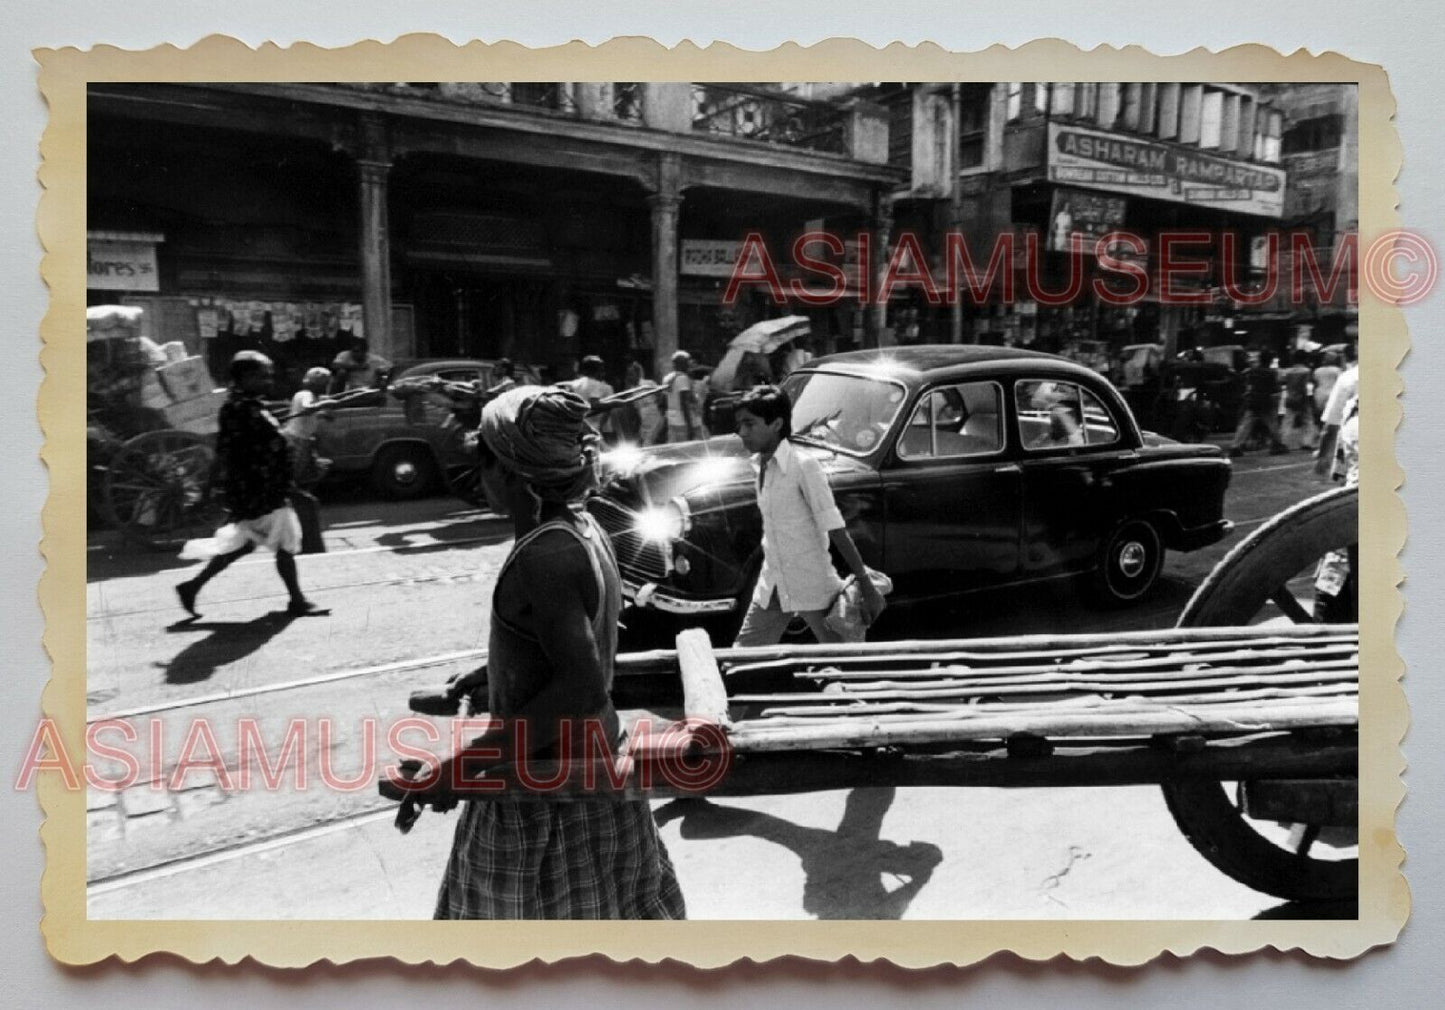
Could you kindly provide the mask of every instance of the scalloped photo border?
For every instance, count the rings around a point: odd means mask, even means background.
[[[882,959],[909,968],[972,964],[1003,950],[1034,961],[1065,956],[1138,966],[1168,952],[1182,957],[1205,948],[1236,955],[1269,947],[1343,959],[1395,940],[1409,915],[1410,899],[1394,824],[1404,794],[1402,742],[1409,718],[1393,631],[1403,608],[1399,554],[1407,535],[1393,435],[1402,417],[1399,365],[1409,347],[1403,312],[1362,288],[1360,299],[1362,413],[1361,546],[1369,558],[1361,585],[1360,780],[1360,918],[1347,921],[740,921],[624,922],[89,921],[86,912],[86,816],[84,790],[66,790],[55,774],[38,776],[47,864],[41,884],[45,913],[40,925],[50,954],[67,965],[138,959],[163,951],[197,963],[253,959],[276,968],[389,957],[409,964],[463,962],[493,969],[597,955],[617,961],[680,961],[703,969],[792,956],[823,962]],[[39,85],[50,110],[43,141],[38,227],[50,304],[42,324],[44,377],[38,400],[51,491],[43,513],[45,570],[39,590],[53,672],[43,697],[44,714],[57,722],[70,753],[84,753],[86,666],[85,360],[86,228],[86,88],[91,82],[596,80],[799,81],[1192,80],[1357,82],[1359,93],[1359,233],[1361,245],[1401,224],[1393,182],[1403,161],[1393,123],[1395,105],[1384,69],[1333,53],[1285,55],[1258,44],[1160,57],[1137,47],[1081,49],[1060,39],[956,53],[932,44],[878,48],[844,38],[759,52],[725,45],[665,47],[647,38],[620,38],[595,47],[579,42],[535,50],[512,42],[456,44],[435,35],[407,35],[389,43],[367,41],[334,50],[307,44],[250,46],[229,37],[210,36],[183,50],[167,44],[142,52],[108,47],[37,50]]]

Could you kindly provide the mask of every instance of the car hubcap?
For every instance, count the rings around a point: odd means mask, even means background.
[[[393,477],[397,484],[408,485],[415,483],[417,476],[417,469],[414,463],[408,461],[404,461],[396,464],[393,469]]]
[[[1140,543],[1136,541],[1129,541],[1122,546],[1119,553],[1118,565],[1122,574],[1128,578],[1136,578],[1143,572],[1147,559],[1147,549]]]

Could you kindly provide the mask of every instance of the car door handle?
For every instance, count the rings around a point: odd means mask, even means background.
[[[994,468],[994,472],[1000,474],[1017,474],[1021,472],[1021,468],[1019,464],[1015,463],[1007,463],[999,465]]]

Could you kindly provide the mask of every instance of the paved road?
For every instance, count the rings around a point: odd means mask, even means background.
[[[283,593],[268,558],[240,562],[206,589],[199,621],[180,621],[172,586],[192,567],[167,556],[135,553],[100,537],[91,544],[88,588],[90,719],[124,719],[142,734],[132,745],[110,730],[107,741],[141,757],[141,783],[118,794],[94,790],[88,794],[90,915],[101,918],[402,918],[428,916],[455,819],[431,813],[405,838],[391,828],[391,809],[375,795],[374,773],[392,759],[386,729],[404,716],[407,692],[474,664],[488,636],[490,584],[511,543],[508,524],[439,498],[411,504],[374,502],[352,495],[327,505],[328,553],[301,558],[302,583],[333,612],[325,618],[286,619]],[[873,790],[657,804],[656,811],[694,917],[1147,918],[1238,918],[1264,913],[1280,903],[1219,875],[1187,846],[1153,788],[1042,790]],[[1240,460],[1227,506],[1237,531],[1228,541],[1192,555],[1170,556],[1160,591],[1143,606],[1123,611],[1092,610],[1067,586],[1044,587],[895,621],[894,633],[926,637],[1169,627],[1199,580],[1238,538],[1289,504],[1322,489],[1303,454]],[[290,730],[310,778],[263,788],[258,767],[251,788],[241,788],[236,754],[252,728],[274,763]],[[211,729],[225,768],[167,783],[181,749],[199,720]],[[163,760],[153,769],[146,744],[152,731],[161,733]],[[355,781],[348,789],[321,786],[321,773]]]

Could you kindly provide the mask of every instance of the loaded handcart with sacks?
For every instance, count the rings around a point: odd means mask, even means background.
[[[1303,502],[1267,523],[1235,547],[1198,589],[1173,629],[1121,633],[714,649],[701,628],[679,634],[676,649],[618,656],[614,692],[618,706],[645,706],[624,712],[625,738],[618,754],[526,769],[526,784],[558,778],[556,792],[611,790],[645,796],[780,794],[870,786],[1079,787],[1158,785],[1178,827],[1200,854],[1218,869],[1256,890],[1293,900],[1346,901],[1357,895],[1359,624],[1317,624],[1305,602],[1325,559],[1357,544],[1357,490],[1345,487]],[[416,764],[381,785],[383,794],[402,800],[397,824],[405,829],[420,811],[409,786]],[[505,788],[524,788],[519,767],[497,763],[468,773],[467,787],[490,780]]]
[[[132,306],[95,306],[87,309],[87,404],[88,492],[91,509],[132,543],[163,547],[216,524],[219,514],[209,491],[218,414],[226,394],[213,380],[203,358],[189,354],[180,341],[159,345],[142,334],[144,309]]]

